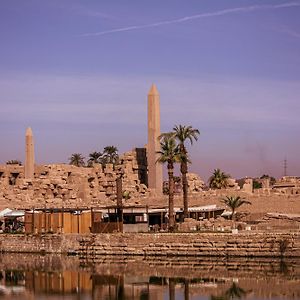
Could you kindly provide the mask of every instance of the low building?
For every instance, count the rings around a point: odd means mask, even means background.
[[[167,230],[168,218],[168,207],[151,207],[139,206],[123,207],[120,212],[116,206],[110,206],[112,207],[94,208],[92,210],[92,220],[91,231],[94,233],[99,233],[119,231],[126,232],[143,232],[163,230]],[[215,218],[219,216],[223,213],[224,209],[216,206],[217,205],[209,205],[205,206],[189,207],[190,217],[196,220]],[[175,206],[174,210],[176,222],[183,222],[183,209]]]

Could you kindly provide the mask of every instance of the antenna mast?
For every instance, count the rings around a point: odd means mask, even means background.
[[[284,172],[283,176],[287,176],[287,160],[285,157],[284,162]]]

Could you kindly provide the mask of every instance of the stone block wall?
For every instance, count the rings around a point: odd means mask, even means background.
[[[79,244],[80,235],[73,234],[63,235],[54,235],[50,234],[46,235],[37,235],[15,234],[0,234],[0,252],[9,253],[66,253],[78,248]]]
[[[300,232],[288,233],[281,233],[259,232],[257,233],[240,233],[236,234],[226,233],[191,233],[181,234],[171,233],[119,234],[96,234],[80,235],[72,234],[50,235],[0,235],[0,252],[19,252],[76,253],[88,259],[93,259],[106,255],[158,257],[170,257],[174,256],[195,257],[206,257],[210,256],[227,257],[300,257]]]
[[[116,197],[116,179],[119,172],[123,172],[123,190],[132,197],[142,197],[147,195],[148,191],[146,185],[141,183],[139,179],[140,169],[146,168],[146,166],[140,166],[137,160],[141,161],[140,155],[135,151],[127,152],[120,156],[120,164],[116,166],[109,164],[103,166],[96,164],[91,168],[71,166],[66,164],[44,165],[35,167],[35,178],[31,180],[24,178],[24,167],[20,166],[10,165],[0,166],[0,210],[6,207],[13,208],[22,208],[63,207],[61,206],[74,208],[88,206],[113,205]]]

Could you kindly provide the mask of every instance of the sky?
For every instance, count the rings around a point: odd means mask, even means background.
[[[300,175],[300,117],[300,1],[262,0],[188,0],[132,0],[128,1],[74,0],[0,0],[0,165],[11,159],[24,160],[25,130],[30,125],[34,134],[36,160],[37,164],[67,163],[72,153],[82,153],[86,158],[92,151],[100,151],[107,145],[117,145],[120,153],[145,145],[147,141],[147,94],[153,82],[160,92],[161,110],[161,128],[163,132],[170,131],[175,124],[190,125],[200,130],[199,140],[188,148],[192,162],[189,171],[197,173],[206,181],[216,167],[236,178],[269,174],[278,178],[283,175],[284,159],[287,159],[287,175]]]

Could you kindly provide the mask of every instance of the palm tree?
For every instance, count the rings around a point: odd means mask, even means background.
[[[73,153],[69,159],[70,163],[70,165],[74,165],[78,167],[81,167],[85,165],[84,158],[82,154],[78,153]]]
[[[240,196],[225,196],[227,197],[220,200],[220,201],[226,205],[227,207],[231,209],[232,213],[230,218],[233,219],[234,215],[236,209],[245,204],[251,204],[251,202],[241,198]]]
[[[167,163],[168,174],[169,182],[169,208],[168,212],[169,222],[169,231],[174,231],[175,222],[174,215],[174,164],[180,160],[180,155],[179,150],[176,144],[175,138],[169,135],[163,135],[162,134],[160,143],[161,149],[162,150],[157,152],[160,156],[157,161],[158,162],[163,163]]]
[[[173,130],[174,136],[178,143],[180,154],[181,159],[180,164],[180,169],[182,176],[183,199],[184,213],[184,218],[188,218],[188,183],[187,179],[188,167],[188,163],[190,162],[188,158],[188,154],[187,150],[185,146],[185,142],[188,140],[191,144],[192,145],[194,140],[197,141],[200,134],[199,129],[195,129],[191,126],[187,126],[177,125],[172,128],[174,129]]]
[[[92,166],[94,162],[95,163],[100,163],[100,159],[102,155],[102,153],[100,152],[95,151],[89,154],[88,166]]]
[[[102,164],[108,164],[108,163],[112,164],[116,164],[118,162],[119,158],[118,151],[117,147],[113,146],[106,146],[104,149],[102,159]]]
[[[23,163],[19,160],[15,159],[14,160],[10,160],[5,163],[8,165],[17,165],[21,166],[22,164]]]
[[[213,189],[217,189],[226,188],[228,184],[228,180],[230,177],[230,175],[223,172],[219,169],[215,169],[212,176],[209,179],[209,187]]]

